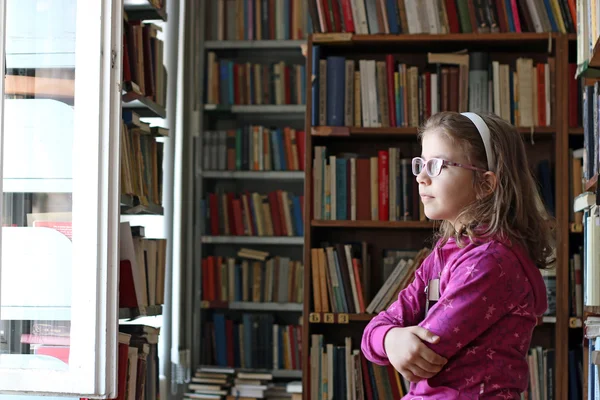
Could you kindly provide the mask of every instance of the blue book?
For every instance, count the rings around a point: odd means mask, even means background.
[[[557,32],[559,31],[557,22],[554,18],[554,16],[552,8],[550,4],[550,0],[544,0],[543,2],[546,9],[547,13],[550,23],[552,32]]]
[[[388,18],[388,23],[391,34],[398,34],[402,32],[400,32],[399,19],[398,20],[399,15],[396,0],[386,0],[386,6]]]
[[[220,313],[215,313],[213,317],[213,321],[215,329],[215,356],[217,365],[223,367],[227,367],[227,344],[225,322],[225,318],[224,314]]]
[[[331,56],[327,58],[327,100],[326,104],[327,110],[327,126],[344,126],[345,121],[344,117],[345,91],[345,57]]]
[[[291,196],[292,200],[292,212],[294,220],[293,227],[294,235],[298,236],[302,236],[304,235],[303,231],[302,216],[300,200],[299,196]]]
[[[279,150],[281,169],[281,170],[286,171],[290,168],[287,167],[287,162],[285,157],[285,153],[283,136],[283,132],[281,129],[277,129],[277,139]]]

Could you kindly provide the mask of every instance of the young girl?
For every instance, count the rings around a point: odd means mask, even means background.
[[[422,155],[413,159],[412,168],[419,186],[419,191],[427,218],[442,221],[435,247],[416,272],[413,283],[399,293],[398,300],[372,320],[365,329],[362,340],[362,351],[368,360],[381,365],[391,364],[412,383],[406,399],[474,399],[493,398],[516,399],[528,386],[529,375],[526,357],[537,318],[547,310],[546,290],[539,268],[546,268],[552,261],[552,236],[551,221],[543,207],[528,165],[522,138],[513,126],[496,116],[471,113],[442,112],[431,117],[421,131]]]

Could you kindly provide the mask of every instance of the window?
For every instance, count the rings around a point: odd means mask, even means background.
[[[120,26],[110,21],[121,21],[121,2],[78,0],[0,0],[1,21],[0,62],[5,65],[4,96],[0,101],[2,194],[2,227],[0,238],[0,393],[41,393],[91,397],[113,396],[116,388],[117,293],[119,186],[119,158],[120,94],[117,89],[120,73]]]

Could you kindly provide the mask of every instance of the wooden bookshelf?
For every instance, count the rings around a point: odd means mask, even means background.
[[[313,220],[311,223],[311,227],[316,228],[337,228],[360,229],[404,229],[408,230],[423,229],[433,229],[435,226],[435,222],[431,221],[377,221],[361,220],[357,221],[337,220]]]
[[[555,189],[553,193],[559,236],[569,237],[568,210],[569,204],[568,145],[569,134],[579,135],[582,129],[568,127],[566,94],[568,67],[568,46],[571,36],[554,33],[522,33],[422,35],[357,35],[342,33],[310,35],[307,45],[307,74],[313,75],[313,46],[320,46],[322,60],[329,55],[343,56],[349,59],[383,59],[385,54],[393,54],[394,61],[419,66],[420,73],[428,52],[483,51],[490,54],[490,62],[500,56],[502,63],[509,63],[513,71],[517,57],[529,57],[538,62],[553,56],[555,64],[552,119],[551,126],[518,127],[518,131],[523,135],[531,165],[545,158],[552,160],[552,167],[556,172],[553,183]],[[377,150],[407,143],[418,144],[416,127],[371,128],[347,126],[312,126],[312,85],[307,83],[305,126],[310,135],[306,135],[304,227],[304,265],[311,266],[311,249],[320,247],[322,243],[367,242],[379,251],[390,243],[430,244],[430,240],[439,224],[431,221],[384,221],[316,220],[313,216],[314,177],[313,164],[315,146],[325,146],[328,150],[327,155],[338,153],[374,155]],[[541,317],[533,337],[532,346],[538,344],[555,349],[555,399],[567,400],[568,390],[568,331],[580,327],[582,320],[569,316],[568,243],[561,241],[557,248],[557,303],[555,316]],[[343,343],[343,336],[351,336],[353,348],[360,346],[360,338],[365,325],[375,314],[331,313],[314,312],[311,269],[305,267],[304,289],[303,335],[305,346],[311,346],[311,335],[322,334],[326,343]],[[304,400],[310,400],[310,354],[306,351],[303,355],[304,375],[303,373]],[[377,260],[374,265],[381,261],[380,255],[369,252]],[[372,297],[379,287],[372,287],[370,291]],[[404,157],[416,156],[402,153]]]
[[[275,50],[296,49],[300,49],[306,42],[303,40],[223,40],[225,41],[209,40],[211,41],[206,41],[204,45],[206,50],[257,50],[270,49]]]
[[[528,44],[532,43],[543,44],[558,38],[559,34],[555,33],[528,33],[488,33],[484,34],[476,33],[442,34],[411,34],[407,35],[399,34],[372,34],[366,35],[362,34],[340,33],[321,33],[313,35],[313,43],[323,45],[364,44],[370,45],[381,44],[397,44],[416,43],[429,45],[433,43],[480,43],[504,46],[511,44]]]
[[[311,135],[318,137],[343,136],[347,137],[358,136],[362,137],[377,136],[402,136],[413,137],[418,134],[418,129],[414,127],[396,127],[376,128],[354,127],[343,127],[321,126],[317,126],[315,127],[311,127]],[[517,129],[521,134],[526,135],[534,134],[535,135],[552,135],[556,134],[557,130],[555,127],[518,127]],[[573,132],[578,132],[580,131],[574,128]],[[581,134],[584,132],[581,128]]]

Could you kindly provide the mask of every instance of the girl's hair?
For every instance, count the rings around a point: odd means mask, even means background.
[[[471,240],[499,237],[501,240],[520,243],[527,251],[529,255],[539,268],[546,268],[555,261],[554,220],[548,214],[541,200],[535,180],[530,170],[523,140],[515,127],[494,114],[478,113],[488,126],[490,131],[492,151],[495,157],[494,172],[497,178],[496,189],[490,194],[486,195],[483,177],[484,172],[474,171],[474,185],[478,200],[464,208],[458,216],[463,225],[457,232],[451,223],[443,221],[437,235],[441,245],[453,236],[459,246],[464,246],[465,235]],[[454,144],[461,148],[470,164],[488,170],[485,148],[478,130],[470,119],[456,112],[440,112],[428,119],[420,131],[419,138],[434,130],[443,134]]]

